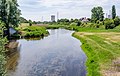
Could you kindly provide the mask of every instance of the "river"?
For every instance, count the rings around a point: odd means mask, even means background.
[[[48,30],[50,34],[48,37],[44,37],[43,39],[32,40],[28,40],[24,39],[17,40],[21,46],[19,47],[19,51],[12,55],[8,61],[9,63],[7,64],[8,68],[8,73],[6,73],[10,76],[86,76],[86,68],[85,64],[86,60],[86,56],[84,52],[82,50],[80,46],[81,45],[80,41],[75,38],[71,36],[73,32],[74,31],[71,31],[63,29],[56,29],[54,30]]]

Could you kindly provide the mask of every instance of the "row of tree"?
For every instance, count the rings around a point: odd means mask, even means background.
[[[103,8],[101,7],[94,7],[91,11],[92,13],[91,18],[91,22],[99,24],[99,22],[102,22],[104,26],[105,24],[105,29],[112,29],[120,24],[120,19],[117,15],[116,17],[116,9],[114,4],[112,7],[112,11],[111,16],[113,17],[109,18],[105,18],[104,20],[104,15]]]
[[[105,20],[104,19],[104,15],[103,8],[101,7],[95,7],[91,10],[92,14],[91,17],[91,21],[96,23],[98,20],[101,21]],[[116,9],[114,4],[112,7],[112,19],[115,19],[116,15]]]

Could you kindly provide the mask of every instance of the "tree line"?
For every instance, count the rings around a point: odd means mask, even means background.
[[[112,29],[119,25],[120,23],[120,19],[116,14],[116,9],[114,4],[111,9],[112,11],[110,17],[106,18],[104,16],[105,14],[102,7],[101,6],[95,7],[94,6],[92,10],[91,8],[91,14],[92,12],[91,17],[92,18],[88,18],[84,19],[88,21],[84,22],[84,20],[83,22],[84,18],[82,19],[83,18],[79,19],[65,19],[67,18],[63,19],[58,19],[57,22],[50,22],[49,24],[67,25],[74,26],[78,26],[85,27],[83,26],[94,27],[99,28],[100,26],[104,26],[106,30],[107,29]]]
[[[112,29],[120,24],[120,19],[117,15],[116,17],[116,9],[114,4],[112,7],[112,12],[110,16],[112,17],[110,18],[104,18],[104,14],[103,9],[102,7],[94,7],[91,11],[92,13],[91,18],[91,22],[98,23],[98,25],[101,21],[103,24],[104,26],[105,24],[105,29]]]

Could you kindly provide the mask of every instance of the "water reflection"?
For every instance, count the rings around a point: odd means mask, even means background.
[[[10,51],[6,53],[7,57],[7,63],[5,67],[6,67],[6,69],[10,71],[11,69],[11,71],[15,71],[16,69],[17,64],[18,66],[18,61],[20,57],[20,46],[21,48],[20,44],[19,47],[12,49],[7,49]]]
[[[73,31],[71,31],[63,29],[58,29],[54,30],[49,30],[50,34],[50,36],[43,38],[45,39],[39,40],[30,40],[28,41],[24,39],[18,40],[18,41],[21,45],[21,47],[19,57],[20,57],[17,62],[18,62],[18,66],[17,64],[15,71],[13,71],[13,69],[10,70],[8,74],[11,76],[85,76],[86,74],[85,66],[86,56],[83,51],[82,51],[80,47],[80,43],[79,40],[76,39],[71,36],[71,33],[72,35]]]

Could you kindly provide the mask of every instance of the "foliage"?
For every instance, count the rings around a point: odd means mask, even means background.
[[[0,18],[1,16],[0,20],[2,20],[5,24],[6,29],[7,27],[8,40],[9,38],[9,26],[13,26],[16,27],[19,23],[20,20],[19,19],[20,13],[21,15],[19,8],[18,10],[19,4],[18,6],[17,0],[1,0],[0,3]]]
[[[111,19],[105,19],[104,23],[105,27],[105,29],[113,29],[115,26],[114,21]]]
[[[6,63],[5,59],[5,55],[4,52],[5,54],[5,49],[4,45],[6,44],[6,40],[7,39],[3,38],[3,32],[2,34],[3,29],[3,25],[4,25],[0,20],[0,76],[5,76],[5,63]]]
[[[97,20],[102,21],[103,21],[104,17],[103,8],[101,7],[95,7],[90,11],[92,12],[92,16],[91,17],[92,21],[96,23]]]
[[[70,23],[69,19],[60,19],[56,22],[59,24],[64,25],[69,25],[69,21]]]
[[[29,26],[25,28],[21,31],[24,31],[25,33],[25,37],[37,37],[44,36],[48,34],[48,32],[45,27],[35,26]]]
[[[119,17],[115,17],[114,22],[115,26],[118,26],[120,23],[120,18]]]
[[[28,22],[24,17],[20,17],[20,22],[23,23],[28,23]]]
[[[50,29],[56,29],[65,27],[65,25],[47,25],[49,26],[44,26],[45,28]]]
[[[32,22],[33,21],[29,20],[29,26],[32,26]]]
[[[116,15],[116,9],[114,4],[112,7],[112,19],[115,19]]]
[[[77,23],[74,22],[69,25],[71,26],[77,26]]]

